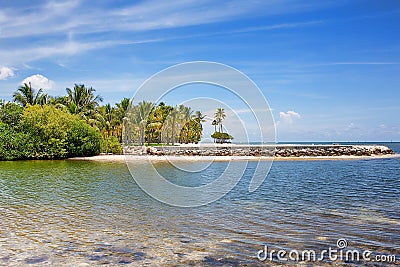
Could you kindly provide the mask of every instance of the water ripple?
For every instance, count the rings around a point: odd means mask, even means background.
[[[400,255],[400,198],[400,159],[386,159],[384,160],[285,162],[275,162],[264,184],[251,195],[247,190],[255,165],[251,161],[243,177],[234,190],[218,201],[199,208],[176,208],[159,203],[142,192],[130,176],[124,164],[63,161],[0,162],[0,211],[2,215],[0,222],[0,264],[5,266],[24,265],[128,265],[136,266],[173,265],[266,266],[257,261],[256,253],[265,243],[276,249],[313,249],[320,250],[335,247],[337,238],[346,238],[352,247],[372,250],[377,253],[387,253]],[[189,175],[184,174],[160,162],[156,167],[173,182],[183,185],[196,186],[210,182],[227,167],[225,163],[214,163],[207,170]]]

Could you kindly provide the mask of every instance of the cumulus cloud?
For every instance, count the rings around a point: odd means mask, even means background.
[[[293,123],[294,118],[295,119],[299,119],[301,118],[300,114],[294,111],[289,111],[285,112],[281,112],[279,113],[280,117],[280,121],[282,121],[284,123],[289,123],[289,124]]]
[[[47,90],[52,89],[54,85],[54,81],[50,80],[42,75],[39,74],[35,74],[24,79],[21,83],[21,85],[22,85],[26,83],[27,84],[31,83],[32,88],[38,89],[41,88]]]
[[[14,74],[13,70],[7,67],[3,67],[5,66],[1,67],[0,68],[0,80],[5,80],[10,77],[13,77],[14,75]]]

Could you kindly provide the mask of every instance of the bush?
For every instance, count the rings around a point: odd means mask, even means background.
[[[217,144],[218,143],[223,143],[228,141],[226,140],[230,140],[235,139],[232,136],[227,133],[215,132],[210,136],[215,139],[216,139]]]
[[[14,103],[9,102],[7,103],[1,103],[0,106],[0,121],[5,123],[15,128],[20,125],[19,124],[22,116],[23,110],[21,106]]]
[[[28,134],[22,132],[18,132],[13,129],[12,126],[2,122],[0,122],[0,160],[10,160],[23,159],[28,158],[34,155],[34,150],[32,141],[33,137]]]
[[[99,154],[101,150],[107,153],[113,153],[118,154],[122,153],[122,148],[116,137],[110,137],[103,141],[99,130],[92,127],[78,117],[55,107],[46,105],[40,106],[38,105],[28,106],[24,109],[15,104],[11,103],[4,104],[0,103],[0,160],[31,159],[55,159],[79,156],[90,156]]]
[[[35,105],[26,107],[22,115],[21,125],[25,131],[35,137],[34,144],[35,154],[34,158],[46,158],[50,159],[57,158],[64,158],[68,156],[67,147],[67,131],[71,122],[75,119],[72,115],[66,113],[53,107],[44,105],[44,106]]]
[[[35,105],[26,107],[22,115],[21,124],[22,129],[29,135],[34,137],[33,142],[34,152],[32,156],[34,158],[53,159],[70,157],[95,155],[99,153],[101,137],[99,131],[88,125],[75,115],[70,114],[66,111],[60,110],[52,106],[44,105],[43,106]]]
[[[76,120],[77,121],[72,121],[71,125],[67,133],[67,147],[68,153],[70,157],[77,156],[91,156],[96,155],[100,153],[101,143],[102,138],[100,132],[82,121]]]
[[[101,145],[101,152],[104,153],[122,154],[122,146],[119,141],[117,137],[114,136],[110,136],[102,140]]]

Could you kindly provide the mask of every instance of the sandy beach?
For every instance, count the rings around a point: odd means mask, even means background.
[[[132,161],[141,161],[145,160],[158,161],[218,161],[222,162],[233,161],[298,161],[332,160],[353,160],[376,159],[400,158],[400,154],[396,154],[392,155],[387,155],[365,156],[336,156],[298,157],[266,157],[244,156],[155,156],[145,155],[141,156],[123,155],[101,155],[89,157],[78,157],[68,159],[70,160],[83,160],[87,161],[110,162],[123,162],[127,160]]]

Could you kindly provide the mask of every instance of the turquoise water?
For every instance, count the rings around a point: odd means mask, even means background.
[[[0,266],[47,266],[88,266],[99,265],[158,266],[162,265],[231,266],[280,265],[280,261],[260,262],[257,258],[257,253],[265,244],[274,249],[314,249],[318,251],[331,247],[336,248],[336,239],[345,238],[350,247],[360,250],[370,250],[377,254],[394,255],[400,260],[400,158],[341,161],[275,161],[267,178],[260,188],[251,194],[247,191],[256,163],[250,162],[239,184],[227,195],[214,203],[198,208],[177,208],[163,204],[149,197],[137,186],[123,163],[109,163],[74,161],[36,161],[0,162]],[[196,186],[212,180],[214,176],[225,168],[227,163],[215,162],[205,171],[184,176],[164,163],[156,163],[157,168],[173,182]],[[320,265],[338,265],[342,264],[323,261]],[[392,144],[392,148],[399,153],[400,144]],[[354,265],[373,265],[374,263],[361,262]]]

